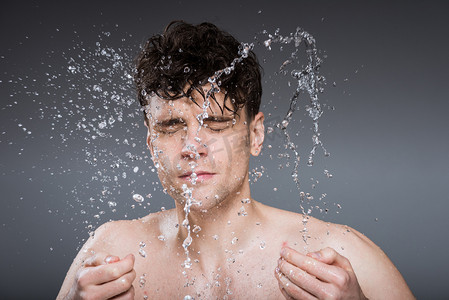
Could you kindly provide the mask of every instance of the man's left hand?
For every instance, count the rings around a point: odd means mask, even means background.
[[[280,289],[283,295],[288,299],[367,299],[364,295],[360,287],[353,269],[348,259],[341,255],[331,248],[326,248],[316,252],[312,252],[304,255],[288,247],[283,247],[281,251],[281,257],[278,262],[278,266],[275,271],[275,275],[278,280]]]

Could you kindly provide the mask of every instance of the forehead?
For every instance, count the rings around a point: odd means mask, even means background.
[[[234,112],[230,111],[234,108],[228,98],[226,101],[226,105],[230,110],[226,109],[224,104],[225,96],[222,92],[214,94],[215,99],[209,97],[206,101],[204,97],[197,92],[191,94],[193,99],[194,100],[184,97],[174,100],[163,99],[157,96],[152,96],[149,101],[149,104],[145,108],[148,119],[157,119],[173,117],[187,117],[190,115],[196,116],[204,111],[204,106],[208,107],[207,111],[208,115],[215,115],[234,116]]]

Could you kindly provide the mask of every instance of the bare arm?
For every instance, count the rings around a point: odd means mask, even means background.
[[[68,272],[58,295],[56,299],[109,299],[119,295],[121,299],[133,299],[134,295],[134,289],[132,285],[136,275],[134,268],[134,256],[131,254],[121,259],[117,256],[108,253],[105,244],[111,224],[101,226],[96,232],[95,238],[90,238],[85,244],[74,260]]]

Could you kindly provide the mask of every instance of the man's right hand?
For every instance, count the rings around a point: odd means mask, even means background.
[[[115,299],[134,299],[134,288],[132,284],[136,276],[134,267],[135,257],[131,253],[121,260],[119,257],[103,253],[97,253],[86,260],[83,265],[78,271],[74,282],[69,293],[65,299]]]

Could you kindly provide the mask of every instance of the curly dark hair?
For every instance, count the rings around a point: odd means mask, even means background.
[[[208,79],[214,75],[216,71],[229,67],[233,60],[239,57],[243,46],[230,34],[221,30],[211,23],[202,23],[198,25],[189,24],[183,21],[173,21],[167,26],[162,34],[154,35],[146,42],[136,60],[136,72],[133,78],[136,84],[139,102],[142,106],[146,106],[149,102],[147,95],[155,94],[163,99],[173,100],[188,96],[192,101],[191,93],[195,90],[205,97],[202,86],[208,83]],[[225,93],[224,106],[220,106],[221,112],[225,109],[236,113],[245,106],[247,115],[250,121],[258,113],[262,95],[261,76],[261,68],[254,52],[249,51],[248,56],[236,63],[234,70],[228,74],[223,73],[217,82],[221,91]],[[215,100],[214,93],[210,97]],[[188,85],[189,89],[185,91]]]

